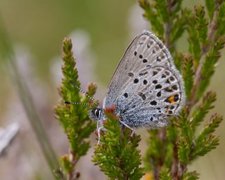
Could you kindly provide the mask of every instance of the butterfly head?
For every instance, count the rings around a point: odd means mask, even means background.
[[[105,119],[104,118],[104,112],[102,108],[96,107],[97,108],[92,108],[94,109],[90,110],[89,114],[91,119],[98,121]]]

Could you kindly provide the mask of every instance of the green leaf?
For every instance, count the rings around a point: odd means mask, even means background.
[[[195,15],[196,25],[196,29],[198,33],[198,38],[199,36],[200,43],[204,45],[206,43],[208,30],[207,25],[208,27],[208,22],[205,17],[205,10],[203,6],[196,6],[195,9]]]
[[[225,3],[224,3],[220,6],[217,20],[217,24],[216,24],[218,29],[216,35],[217,33],[217,37],[224,36],[225,34],[225,29],[224,25],[225,21]]]
[[[71,172],[71,171],[73,167],[73,166],[70,160],[69,161],[69,157],[66,155],[62,157],[60,162],[62,166],[63,168],[64,166],[64,171],[68,172],[67,173]]]
[[[199,174],[195,171],[191,171],[193,172],[188,172],[184,173],[183,178],[183,180],[195,180],[199,179]]]
[[[208,92],[203,98],[202,103],[194,110],[191,121],[191,127],[193,131],[195,131],[197,126],[202,122],[209,111],[209,110],[214,108],[213,104],[216,100],[216,94],[213,92]]]
[[[179,161],[183,164],[188,164],[190,162],[189,157],[191,149],[190,148],[190,144],[184,139],[183,139],[179,141],[178,151],[178,155]]]
[[[225,38],[222,37],[218,39],[217,42],[215,42],[213,46],[207,54],[206,58],[202,67],[202,70],[200,76],[201,80],[199,85],[198,90],[196,94],[197,94],[197,99],[199,99],[205,91],[207,87],[209,84],[211,78],[215,71],[215,67],[217,62],[221,55],[220,49],[221,50],[224,46],[225,42]]]
[[[185,18],[181,15],[177,16],[176,16],[174,20],[174,24],[172,29],[171,32],[171,43],[174,44],[183,34],[186,28],[186,23]]]
[[[216,114],[212,116],[211,117],[209,123],[206,124],[206,126],[200,134],[196,139],[194,144],[194,148],[193,150],[190,158],[193,159],[197,157],[198,156],[203,156],[207,153],[213,149],[214,149],[218,146],[219,142],[219,138],[214,135],[213,134],[216,129],[222,121],[222,117]]]
[[[165,22],[169,21],[169,16],[170,18],[169,14],[170,15],[168,11],[167,5],[168,5],[166,1],[167,0],[155,0],[155,7],[157,11],[157,15],[158,14],[160,19],[159,20],[163,22]]]
[[[165,137],[165,133],[166,133],[165,129],[161,129],[163,130],[149,130],[149,133],[150,137],[148,143],[148,148],[146,152],[145,160],[146,166],[147,169],[154,172],[159,171],[157,164],[159,164],[165,161],[166,159],[166,153],[169,146],[167,146],[165,145],[169,143],[168,142]],[[161,135],[162,139],[160,137]]]
[[[182,55],[182,57],[183,61],[184,61],[182,70],[183,74],[183,78],[185,83],[185,90],[187,98],[188,99],[190,99],[191,93],[192,87],[193,89],[194,74],[193,65],[193,61],[194,61],[192,56],[188,55]]]
[[[196,171],[188,172],[188,165],[192,163],[197,157],[204,155],[218,145],[218,138],[213,133],[216,127],[219,126],[220,118],[213,118],[213,122],[208,124],[208,127],[204,128],[200,135],[196,136],[197,129],[204,120],[206,115],[213,107],[215,100],[215,94],[210,92],[203,96],[213,74],[215,70],[215,66],[220,56],[220,51],[224,46],[224,38],[225,10],[224,6],[225,2],[220,0],[212,1],[206,1],[209,18],[206,14],[205,6],[201,5],[195,6],[194,10],[181,7],[182,0],[175,1],[143,0],[139,0],[140,5],[144,10],[144,15],[151,25],[152,29],[159,37],[164,40],[172,55],[177,69],[181,71],[184,80],[186,96],[187,101],[186,105],[177,117],[170,118],[170,125],[167,129],[149,130],[150,136],[146,153],[145,161],[146,169],[152,172],[154,177],[158,179],[188,179],[192,180],[198,179],[198,174]],[[187,33],[189,45],[188,49],[188,53],[181,53],[177,50],[176,45],[177,40],[186,32]],[[202,102],[199,106],[195,105],[203,98]]]
[[[204,129],[201,133],[198,138],[200,140],[205,138],[203,137],[207,137],[206,136],[213,133],[216,129],[217,128],[218,128],[220,123],[221,123],[223,118],[220,116],[216,114],[215,114],[211,116],[210,120],[206,125]]]
[[[144,10],[144,16],[147,20],[151,22],[152,27],[151,27],[154,32],[157,32],[158,35],[162,35],[164,33],[164,29],[163,25],[160,20],[160,17],[158,13],[156,8],[156,4],[150,4],[148,0],[139,0],[139,4]],[[155,18],[152,18],[153,17]]]
[[[58,104],[55,109],[56,118],[58,119],[66,134],[70,145],[70,153],[62,158],[62,163],[63,169],[66,174],[70,174],[73,173],[76,163],[80,158],[82,156],[86,154],[90,146],[89,142],[87,140],[95,128],[95,124],[89,119],[88,114],[88,103],[90,98],[92,98],[95,92],[96,88],[94,85],[90,85],[86,94],[81,95],[80,90],[80,83],[78,79],[78,72],[75,66],[76,65],[75,60],[73,56],[72,49],[72,44],[71,40],[66,38],[63,43],[63,61],[64,63],[62,69],[63,74],[63,78],[62,83],[60,89],[60,95],[62,99]],[[67,158],[70,156],[71,158]]]
[[[173,178],[171,176],[169,169],[165,168],[160,171],[159,179],[162,180],[172,180]]]
[[[176,139],[173,143],[173,153],[177,154],[177,157],[181,163],[182,164],[188,164],[189,162],[189,155],[191,150],[193,135],[194,137],[194,133],[191,128],[191,124],[189,120],[188,119],[188,114],[186,110],[183,110],[180,114],[178,118],[174,118],[173,117],[172,122],[177,132],[176,135]],[[177,149],[177,152],[175,152],[175,149]]]
[[[205,4],[208,12],[209,18],[212,19],[214,10],[215,8],[215,1],[209,0],[205,0]]]
[[[194,62],[198,65],[201,55],[202,51],[202,46],[205,45],[206,41],[207,41],[208,23],[205,17],[205,14],[204,7],[199,5],[200,6],[195,6],[195,14],[188,13],[188,11],[186,12],[185,16],[187,23],[188,26],[187,27],[189,38],[188,37],[189,43],[189,52],[193,55],[194,59]]]

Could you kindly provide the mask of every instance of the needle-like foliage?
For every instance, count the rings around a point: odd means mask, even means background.
[[[213,114],[209,119],[207,115],[213,107],[216,100],[216,93],[211,91],[205,92],[215,71],[215,67],[221,55],[221,51],[224,47],[225,39],[225,30],[224,26],[225,20],[225,2],[218,0],[211,1],[205,0],[205,7],[201,5],[194,6],[194,10],[181,7],[182,0],[175,1],[173,0],[165,0],[161,1],[157,0],[150,1],[146,0],[139,0],[140,5],[144,11],[144,16],[151,24],[151,29],[163,39],[166,45],[172,53],[176,66],[181,72],[185,81],[186,105],[178,117],[172,118],[169,128],[151,131],[149,131],[149,144],[145,159],[146,169],[152,172],[155,179],[199,179],[199,174],[195,171],[189,171],[187,166],[200,156],[204,156],[213,149],[217,147],[219,143],[219,139],[214,133],[216,129],[222,121],[222,117],[217,114]],[[182,36],[185,31],[188,35],[188,52],[182,54],[176,47],[178,39]],[[206,125],[202,128],[199,127],[202,123]],[[200,132],[196,130],[201,128]]]
[[[96,88],[92,83],[88,88],[86,95],[82,95],[80,91],[80,83],[78,79],[78,72],[75,66],[76,65],[74,57],[73,57],[71,40],[66,38],[63,42],[63,68],[62,66],[63,78],[62,83],[60,89],[60,95],[62,99],[58,104],[55,109],[56,117],[59,121],[65,132],[69,141],[70,147],[69,154],[64,155],[61,159],[62,168],[63,172],[61,172],[62,176],[67,176],[67,179],[75,179],[75,177],[79,176],[79,172],[75,171],[75,167],[80,157],[86,154],[91,144],[86,140],[95,129],[95,124],[89,119],[88,112],[88,104],[91,99],[96,91]]]
[[[104,125],[104,130],[101,136],[100,143],[96,146],[95,150],[95,154],[93,160],[107,176],[111,179],[128,180],[128,179],[132,180],[136,180],[140,179],[143,175],[143,169],[140,167],[141,163],[141,159],[140,152],[137,148],[140,140],[140,136],[133,133],[130,129],[126,128],[121,128],[118,118],[114,116],[110,110],[106,110],[107,119]]]
[[[205,6],[197,5],[192,9],[183,8],[182,4],[182,0],[155,0],[151,1],[147,0],[139,0],[140,5],[144,11],[144,16],[151,24],[151,28],[170,50],[177,68],[181,71],[185,83],[186,103],[179,116],[171,118],[170,125],[166,128],[155,130],[149,130],[149,137],[145,160],[146,178],[163,179],[198,179],[200,175],[195,171],[189,171],[188,165],[201,156],[207,155],[207,153],[216,148],[219,143],[219,138],[215,135],[215,131],[219,126],[222,120],[221,116],[217,114],[207,115],[214,107],[216,96],[216,92],[206,90],[215,71],[215,67],[221,55],[220,51],[224,48],[225,38],[225,2],[218,0],[211,1],[205,0]],[[72,54],[72,45],[70,40],[65,39],[63,46],[63,56],[64,64],[62,70],[64,76],[60,90],[62,100],[56,108],[56,115],[67,135],[70,145],[70,152],[62,158],[63,175],[67,175],[68,179],[76,179],[80,174],[75,172],[75,166],[80,157],[86,154],[90,144],[86,140],[93,131],[95,127],[88,117],[88,108],[84,104],[88,105],[95,92],[95,85],[90,85],[85,97],[80,94],[80,83],[78,79],[78,73],[75,67],[75,61]],[[114,113],[115,107],[105,110],[106,119],[104,121],[99,142],[96,146],[93,158],[93,162],[107,175],[109,179],[139,179],[144,175],[144,170],[141,166],[142,162],[138,145],[141,138],[119,122],[119,118]],[[181,52],[177,47],[177,41],[182,37],[187,37],[188,47],[187,52]],[[188,36],[183,36],[185,32]]]
[[[96,88],[93,84],[90,85],[85,95],[80,94],[80,83],[78,79],[78,72],[75,66],[75,60],[72,53],[72,45],[71,40],[65,39],[63,43],[63,61],[64,63],[62,68],[63,76],[62,84],[60,88],[60,95],[62,99],[55,109],[56,117],[64,129],[69,141],[70,147],[69,154],[64,155],[61,160],[62,171],[57,172],[62,178],[75,179],[80,176],[80,173],[76,171],[76,165],[81,156],[85,155],[90,145],[86,140],[94,130],[96,127],[93,122],[89,118],[88,116],[90,108],[96,106],[93,98]],[[141,137],[134,134],[132,135],[131,129],[122,128],[116,116],[113,115],[113,112],[105,112],[108,118],[105,122],[104,129],[101,133],[100,143],[96,145],[95,152],[93,159],[96,165],[99,165],[102,171],[111,179],[140,179],[143,174],[143,169],[140,167],[141,163],[141,159],[140,152],[137,148]]]

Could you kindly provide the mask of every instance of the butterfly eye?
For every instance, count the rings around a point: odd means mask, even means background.
[[[99,108],[94,109],[92,110],[92,114],[98,118],[99,118],[102,110]]]
[[[97,108],[95,111],[95,114],[98,118],[99,116],[99,110]]]

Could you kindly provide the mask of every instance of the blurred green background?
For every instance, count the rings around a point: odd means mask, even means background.
[[[135,1],[127,0],[121,1],[117,0],[109,2],[101,0],[97,1],[83,0],[76,0],[56,1],[50,0],[41,2],[28,0],[14,1],[0,0],[1,11],[5,24],[10,35],[14,42],[25,44],[36,58],[35,66],[36,65],[40,74],[45,77],[49,70],[49,63],[52,58],[57,55],[60,55],[60,50],[63,38],[76,29],[82,29],[88,32],[91,38],[91,46],[97,55],[98,62],[102,64],[101,69],[105,69],[106,72],[111,71],[110,65],[114,64],[122,54],[124,46],[124,41],[127,37],[127,30],[128,32],[127,21],[129,8],[135,3]],[[107,79],[108,73],[103,77],[104,73],[98,69],[99,76],[105,83]]]
[[[99,89],[98,97],[104,97],[105,88],[111,77],[116,66],[127,46],[135,34],[140,32],[139,29],[146,27],[141,16],[142,11],[138,6],[136,0],[118,0],[110,1],[98,0],[94,1],[88,0],[67,0],[63,1],[57,0],[40,1],[28,0],[13,1],[7,0],[0,0],[0,12],[6,29],[16,49],[20,49],[17,61],[20,70],[25,78],[34,98],[35,104],[52,143],[59,157],[67,152],[68,148],[66,142],[66,138],[54,117],[53,108],[59,98],[57,94],[57,89],[60,83],[53,77],[60,73],[60,69],[51,68],[60,63],[61,47],[63,38],[74,32],[84,32],[89,43],[87,47],[92,53],[88,56],[89,52],[84,49],[81,54],[79,61],[82,65],[82,57],[85,57],[87,65],[91,63],[94,77],[91,79],[101,84],[104,90]],[[16,90],[15,84],[9,77],[8,67],[1,58],[0,95],[1,104],[0,109],[0,121],[2,128],[13,121],[18,121],[20,125],[20,133],[5,155],[0,160],[0,175],[1,179],[50,179],[52,178],[28,121],[21,106]],[[196,161],[191,168],[196,169],[201,173],[200,179],[224,179],[225,157],[225,140],[224,121],[217,132],[221,137],[221,143],[219,147],[208,155]],[[216,107],[213,111],[221,114],[225,117],[224,105],[225,99],[224,93],[225,89],[225,59],[223,55],[220,61],[219,65],[210,85],[210,89],[216,91],[218,96]],[[84,171],[81,179],[105,179],[96,166],[95,168],[91,161],[92,149],[86,158],[83,158],[79,165],[78,170]],[[86,77],[85,85],[86,81],[91,80],[87,77],[93,77],[90,70],[81,65],[82,69],[80,75],[81,78]],[[81,42],[75,38],[74,43],[74,47],[78,49]],[[180,41],[181,47],[185,49],[186,41]],[[193,5],[192,1],[188,1],[189,6]],[[92,145],[96,143],[94,135]],[[144,153],[144,144],[142,150]]]

